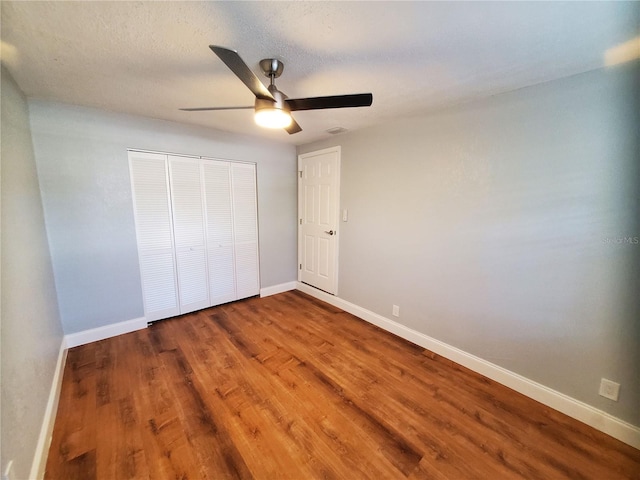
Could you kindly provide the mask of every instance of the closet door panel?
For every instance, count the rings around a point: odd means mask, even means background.
[[[179,157],[169,157],[171,190],[173,208],[175,241],[176,247],[204,246],[204,217],[202,201],[202,192],[199,160]]]
[[[236,163],[231,165],[232,181],[234,240],[236,243],[249,242],[257,242],[258,237],[257,224],[255,165],[251,164],[246,164]]]
[[[231,168],[231,181],[233,216],[236,278],[236,286],[237,298],[244,298],[259,294],[259,268],[258,245],[257,212],[256,181],[255,165],[250,164],[232,163]]]
[[[179,314],[176,291],[174,261],[173,252],[157,252],[143,255],[140,258],[140,266],[144,296],[145,312],[146,320],[151,321]]]
[[[229,302],[237,299],[235,284],[235,271],[233,245],[210,245],[209,250],[208,263],[210,279],[210,285],[209,283],[211,306]]]
[[[238,299],[249,297],[259,294],[258,266],[257,244],[254,242],[246,242],[235,245],[236,286]]]
[[[204,247],[192,247],[180,249],[176,253],[177,258],[178,280],[180,295],[180,305],[182,314],[208,307],[208,299],[206,257],[206,253]]]
[[[204,228],[204,214],[200,166],[199,159],[169,156],[170,180],[177,268],[178,274],[178,288],[181,314],[208,307],[209,303]]]
[[[172,226],[171,207],[169,193],[167,164],[165,155],[137,152],[129,152],[129,160],[136,231],[137,236],[144,309],[146,320],[151,321],[180,314],[178,300]]]
[[[237,299],[235,283],[235,264],[234,259],[233,236],[234,227],[233,222],[231,191],[230,162],[226,162],[210,160],[203,160],[202,164],[206,211],[206,234],[208,251],[209,285],[211,305],[217,305]]]
[[[207,160],[203,160],[203,177],[205,194],[207,217],[207,239],[214,242],[229,244],[233,243],[233,221],[231,200],[230,169],[230,164],[226,162]]]

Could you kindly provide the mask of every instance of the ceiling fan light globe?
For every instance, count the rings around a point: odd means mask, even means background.
[[[261,109],[256,111],[254,117],[256,124],[263,127],[276,129],[281,128],[285,128],[291,125],[292,119],[288,112],[275,108],[269,108],[267,109]]]

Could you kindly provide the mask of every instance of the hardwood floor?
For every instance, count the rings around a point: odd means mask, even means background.
[[[635,449],[475,373],[326,304],[295,291],[261,299],[255,298],[160,322],[147,329],[69,350],[60,402],[45,475],[49,479],[216,479],[239,478],[274,479],[561,479],[640,479],[640,451]]]

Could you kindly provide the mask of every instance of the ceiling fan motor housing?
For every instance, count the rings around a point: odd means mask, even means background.
[[[268,88],[275,100],[260,98],[256,97],[255,104],[255,110],[256,112],[263,109],[275,109],[282,110],[286,112],[290,112],[289,106],[285,103],[287,96],[278,90],[274,85],[270,85]]]

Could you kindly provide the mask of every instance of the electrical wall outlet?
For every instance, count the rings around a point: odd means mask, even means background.
[[[399,307],[398,305],[393,305],[392,308],[392,314],[394,317],[398,317],[400,316],[400,312]]]
[[[599,391],[599,395],[614,401],[618,401],[620,386],[620,384],[609,380],[602,377]]]

